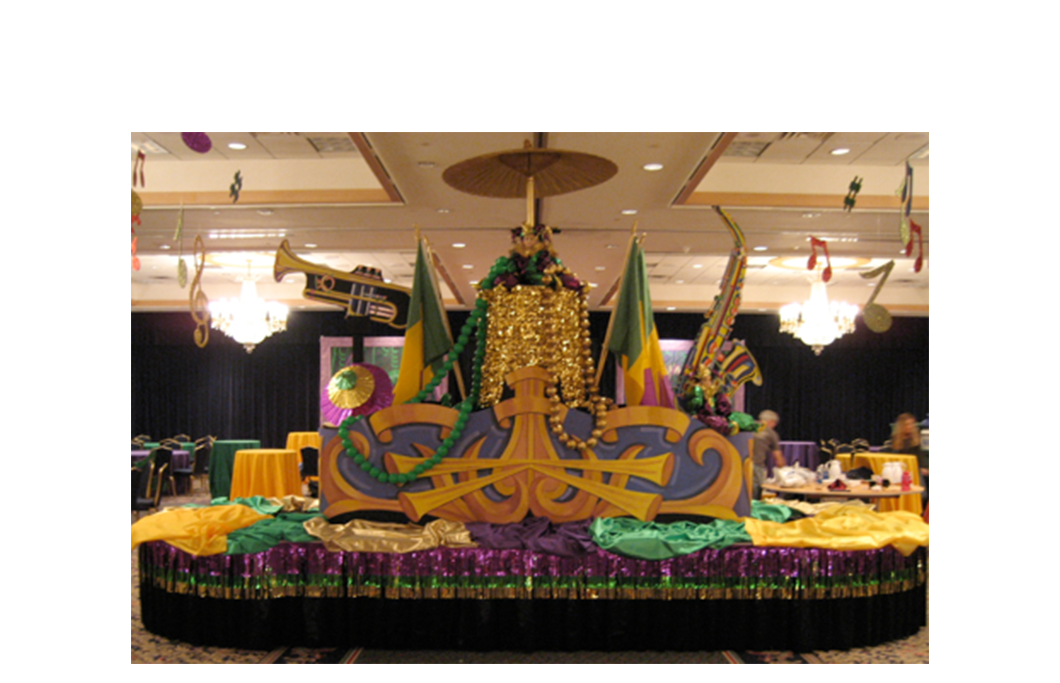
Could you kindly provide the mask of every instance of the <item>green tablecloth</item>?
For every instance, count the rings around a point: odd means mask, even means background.
[[[180,448],[173,450],[184,450],[190,453],[194,453],[196,444],[192,442],[180,442]],[[161,442],[145,442],[142,449],[152,450],[161,446]]]
[[[257,449],[261,447],[259,440],[219,440],[214,442],[211,450],[209,466],[209,478],[211,498],[228,497],[231,489],[231,481],[234,464],[235,455],[238,450],[249,449]]]

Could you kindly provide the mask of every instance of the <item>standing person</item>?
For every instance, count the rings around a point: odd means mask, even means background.
[[[920,475],[924,488],[923,500],[926,504],[928,497],[928,454],[921,448],[920,431],[919,424],[914,415],[907,413],[902,413],[896,420],[893,426],[891,442],[891,452],[916,456]]]
[[[753,435],[753,479],[752,498],[760,501],[762,491],[761,487],[767,477],[767,457],[772,454],[775,467],[784,467],[786,463],[779,446],[779,436],[775,430],[779,422],[779,416],[774,411],[764,410],[759,414],[758,421],[763,427]]]

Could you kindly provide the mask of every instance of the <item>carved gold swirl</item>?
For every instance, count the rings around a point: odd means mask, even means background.
[[[428,471],[432,488],[422,491],[397,490],[396,499],[377,499],[357,491],[351,483],[342,481],[335,460],[342,456],[342,446],[337,438],[327,446],[324,462],[330,476],[325,478],[324,489],[331,504],[324,513],[330,516],[346,511],[373,509],[400,511],[415,522],[427,515],[455,521],[517,522],[529,515],[546,517],[555,522],[580,520],[596,516],[632,516],[647,521],[662,513],[685,513],[735,519],[732,509],[745,482],[742,459],[729,441],[715,431],[701,428],[688,438],[688,457],[702,467],[706,450],[715,449],[722,457],[721,473],[706,491],[691,499],[667,502],[660,494],[628,490],[629,477],[639,477],[664,487],[671,481],[676,457],[673,452],[640,459],[644,444],[628,446],[616,460],[600,460],[592,449],[581,450],[579,458],[561,458],[546,420],[552,409],[542,395],[549,378],[544,369],[530,366],[505,377],[516,395],[492,407],[497,424],[509,432],[504,450],[497,458],[480,457],[487,436],[480,436],[457,457],[445,458]],[[446,434],[455,423],[457,410],[429,404],[409,404],[386,408],[369,417],[369,425],[382,444],[393,443],[393,429],[414,423],[438,425]],[[635,407],[611,411],[603,441],[616,442],[619,427],[654,426],[666,428],[665,439],[671,443],[680,443],[692,421],[680,411],[655,407]],[[415,443],[413,455],[386,451],[382,459],[387,473],[408,473],[435,454],[430,447]],[[368,438],[355,431],[349,432],[356,448],[367,458],[373,459]]]
[[[721,469],[714,483],[701,493],[691,498],[673,501],[664,501],[659,511],[664,514],[691,514],[735,520],[737,516],[733,509],[739,497],[744,481],[742,459],[734,446],[716,431],[709,429],[701,429],[690,437],[688,443],[688,453],[696,464],[702,465],[704,452],[711,449],[716,450],[721,458]]]

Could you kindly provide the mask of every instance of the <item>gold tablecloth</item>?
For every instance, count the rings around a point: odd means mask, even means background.
[[[300,460],[301,449],[305,447],[311,447],[316,448],[318,452],[322,450],[322,436],[317,432],[292,432],[287,435],[286,449],[296,451],[299,455]]]
[[[876,474],[882,474],[884,464],[888,462],[900,462],[906,470],[912,474],[912,484],[916,486],[922,486],[919,473],[919,466],[916,457],[911,455],[888,453],[856,453],[852,455],[844,454],[837,456],[837,460],[845,456],[850,459],[850,465],[847,469],[856,469],[862,467],[868,467]],[[923,515],[923,504],[921,495],[905,495],[895,499],[880,499],[878,509],[881,512],[896,510],[905,510],[919,515]]]
[[[289,495],[301,496],[303,491],[299,468],[299,453],[289,449],[245,449],[236,452],[229,497],[232,500],[257,496],[269,498],[282,498]]]

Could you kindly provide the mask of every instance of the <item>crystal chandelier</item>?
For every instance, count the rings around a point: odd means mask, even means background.
[[[826,286],[818,273],[812,284],[810,297],[808,301],[801,303],[790,303],[780,309],[780,331],[791,334],[813,348],[815,354],[819,356],[823,348],[843,335],[854,331],[858,306],[842,302],[829,302],[826,291]]]
[[[286,331],[288,308],[276,302],[266,302],[257,295],[255,280],[250,274],[250,264],[248,260],[248,274],[243,281],[240,299],[223,299],[210,303],[211,326],[243,345],[248,353],[252,352],[257,344],[274,333]]]

